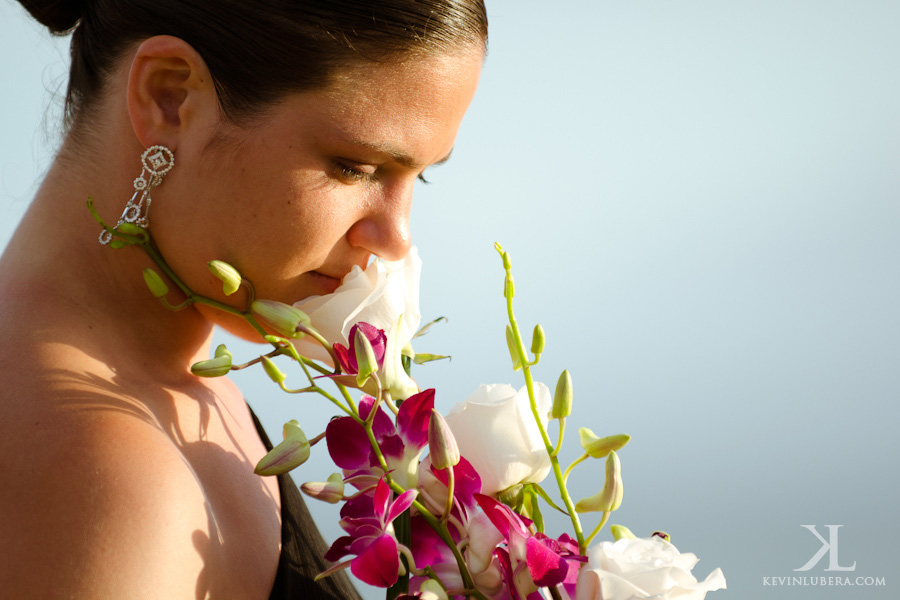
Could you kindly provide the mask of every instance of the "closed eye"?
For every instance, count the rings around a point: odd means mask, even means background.
[[[363,182],[373,182],[377,180],[376,173],[374,170],[365,170],[367,169],[351,166],[338,162],[335,170],[337,178],[346,184],[353,184]]]

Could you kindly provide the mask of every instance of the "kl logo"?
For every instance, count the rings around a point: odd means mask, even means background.
[[[855,571],[856,567],[856,561],[850,566],[846,567],[840,566],[838,555],[838,530],[843,525],[825,525],[828,529],[828,540],[822,537],[816,529],[816,525],[801,525],[809,531],[823,544],[804,566],[793,571],[808,571],[821,561],[827,553],[829,557],[828,567],[824,571]]]

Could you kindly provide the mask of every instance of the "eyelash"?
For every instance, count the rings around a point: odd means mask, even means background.
[[[377,180],[376,173],[370,173],[357,169],[352,168],[342,164],[338,164],[337,167],[339,177],[349,183],[355,183],[363,181],[368,181],[372,182]]]
[[[342,164],[338,164],[338,170],[340,177],[352,183],[363,181],[368,181],[372,182],[377,181],[376,173],[370,173],[352,168]],[[417,179],[426,184],[432,183],[426,179],[423,173],[417,174]]]

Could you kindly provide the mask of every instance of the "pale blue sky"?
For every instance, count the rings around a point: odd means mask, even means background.
[[[898,597],[900,466],[900,367],[900,201],[900,0],[655,0],[536,2],[528,0],[489,0],[491,47],[480,87],[449,163],[432,171],[413,208],[413,235],[424,261],[422,305],[425,316],[451,319],[418,343],[420,350],[454,355],[452,362],[418,368],[419,383],[437,387],[438,408],[447,411],[482,383],[522,383],[509,369],[503,334],[502,271],[491,244],[500,240],[513,254],[520,323],[542,322],[549,342],[536,376],[552,386],[563,367],[573,372],[577,405],[570,431],[583,424],[602,434],[628,432],[634,440],[622,453],[625,501],[612,519],[643,535],[665,528],[681,550],[699,554],[698,576],[722,566],[730,587],[709,597],[739,600],[819,599],[881,600]],[[53,43],[9,0],[0,2],[0,238],[3,245],[26,207],[57,140],[57,91],[64,89],[64,43]],[[764,576],[792,576],[821,546],[803,524],[841,524],[840,563],[858,563],[853,576],[886,577],[886,588],[764,587]],[[308,434],[320,432],[331,410],[280,393],[259,373],[244,373],[238,382],[274,436],[288,418],[301,418]],[[593,494],[603,473],[600,464],[582,471],[575,495]],[[321,455],[299,471],[298,480],[323,479],[329,471]],[[806,576],[827,576],[824,560]],[[571,437],[566,456],[574,456],[578,437]]]

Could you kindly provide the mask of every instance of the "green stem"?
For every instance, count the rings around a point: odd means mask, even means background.
[[[534,393],[534,383],[520,331],[515,316],[513,305],[512,285],[504,285],[508,317],[513,335],[515,348],[521,363],[529,398],[531,410],[547,452],[551,463],[551,467],[557,482],[561,497],[567,508],[579,546],[584,551],[584,537],[580,521],[562,475],[558,460],[539,413]],[[512,281],[511,269],[504,264],[507,283]]]
[[[552,456],[558,456],[561,449],[562,444],[564,437],[566,422],[565,418],[558,419],[560,428],[558,441],[556,446],[553,452]]]
[[[256,364],[260,363],[262,360],[262,356],[260,356],[247,362],[239,365],[233,365],[231,368],[232,371],[241,370],[249,367]],[[265,355],[265,356],[269,358],[273,358],[281,353],[281,349],[276,349],[271,352]]]
[[[600,531],[606,523],[611,513],[608,511],[604,511],[603,516],[601,520],[596,527],[588,537],[585,541],[585,548],[580,549],[580,552],[583,554],[586,548],[590,543],[593,539]]]
[[[589,454],[585,453],[583,455],[574,461],[569,466],[566,470],[563,476],[563,481],[566,482],[570,474],[574,467],[589,458]]]
[[[256,320],[249,311],[242,311],[219,301],[195,294],[174,272],[165,261],[151,240],[146,241],[146,242],[139,244],[154,262],[187,297],[193,303],[203,304],[227,313],[244,318],[261,336],[265,336],[267,333]]]
[[[476,588],[464,558],[452,537],[446,523],[433,515],[418,500],[414,500],[412,505],[452,551],[465,586],[470,591],[469,595],[482,600],[489,600]],[[391,478],[388,467],[374,436],[371,425],[367,423],[365,427],[367,435],[381,467],[385,473],[385,480],[394,492],[398,494],[403,494],[406,490]]]
[[[304,388],[295,389],[291,389],[286,387],[283,381],[278,384],[281,389],[287,393],[292,394],[296,394],[313,392],[317,391],[317,386],[311,386]]]
[[[179,304],[177,305],[173,305],[167,300],[165,296],[158,298],[162,304],[169,310],[175,312],[182,310],[190,306],[194,303],[192,299],[188,298]]]
[[[448,488],[447,499],[443,514],[442,515],[441,520],[445,522],[449,519],[453,505],[453,496],[455,484],[455,476],[453,466],[448,468]]]
[[[358,423],[363,425],[363,420],[352,410],[344,405],[336,398],[320,387],[316,386],[316,392],[325,397]]]
[[[430,513],[418,501],[414,501],[412,505],[447,545],[453,553],[455,558],[466,589],[469,590],[468,595],[482,600],[488,600],[475,586],[473,580],[463,557],[452,537],[447,526]]]

